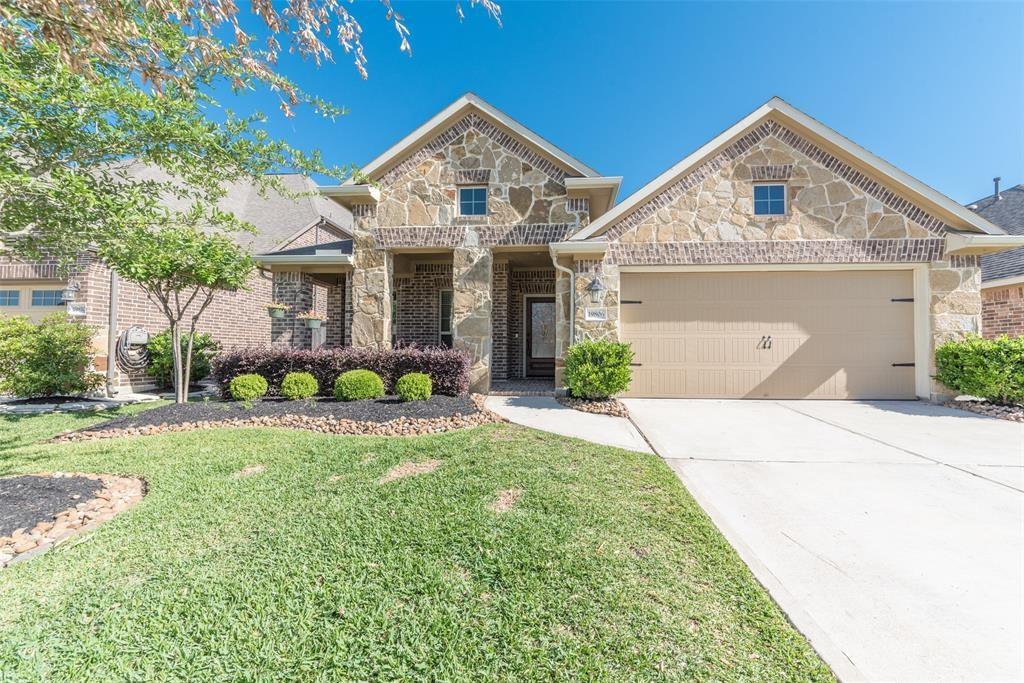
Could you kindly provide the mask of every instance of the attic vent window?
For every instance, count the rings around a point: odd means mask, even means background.
[[[459,189],[459,212],[461,216],[483,216],[487,215],[487,187],[463,187]]]
[[[786,211],[786,184],[758,184],[753,187],[754,193],[754,211],[755,215],[765,215],[769,216],[778,215],[785,215]]]

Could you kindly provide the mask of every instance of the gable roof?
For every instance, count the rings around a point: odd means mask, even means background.
[[[479,114],[511,132],[520,138],[537,152],[555,162],[571,175],[597,178],[600,174],[596,171],[472,93],[466,93],[362,168],[362,173],[373,180],[377,179],[408,156],[416,151],[434,137],[472,112]],[[353,179],[344,184],[354,184]]]
[[[219,209],[253,225],[256,233],[240,232],[233,234],[237,242],[254,253],[267,252],[287,243],[299,234],[319,223],[324,222],[345,233],[350,233],[352,220],[350,212],[319,193],[316,184],[305,175],[296,173],[274,174],[287,193],[306,195],[293,198],[269,188],[264,197],[252,183],[240,181],[225,186],[225,194],[218,203]],[[160,168],[152,165],[136,163],[125,168],[126,173],[136,180],[166,182],[172,177]],[[173,210],[187,210],[189,201],[176,197],[165,197],[162,202]]]
[[[650,199],[721,150],[742,137],[769,119],[791,126],[829,151],[833,151],[894,190],[899,190],[929,212],[933,212],[942,218],[948,226],[958,230],[988,234],[1004,234],[1000,228],[905,173],[780,99],[775,97],[763,105],[635,192],[571,238],[575,241],[597,237],[641,207]]]
[[[1003,229],[1007,234],[1024,236],[1024,183],[1000,191],[999,200],[992,194],[969,204],[968,208]],[[987,281],[1011,277],[1024,276],[1024,247],[993,254],[981,256],[982,280]]]

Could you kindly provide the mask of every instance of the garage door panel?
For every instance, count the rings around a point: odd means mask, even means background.
[[[913,362],[913,305],[891,300],[912,297],[913,281],[910,271],[834,271],[828,272],[660,273],[625,273],[622,277],[622,299],[643,302],[623,305],[621,319],[623,339],[632,344],[638,363],[630,396],[672,396],[776,398],[914,398],[914,368],[892,368],[892,363]]]

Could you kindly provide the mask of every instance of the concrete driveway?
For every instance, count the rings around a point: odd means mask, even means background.
[[[707,401],[626,399],[634,422],[679,476],[787,613],[844,680],[921,681],[1018,681],[1024,679],[1024,425],[916,402],[750,401]]]

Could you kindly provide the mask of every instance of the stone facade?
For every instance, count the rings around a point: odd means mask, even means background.
[[[1024,285],[1013,285],[982,290],[982,327],[983,335],[987,338],[994,338],[1005,334],[1014,337],[1024,336]]]

